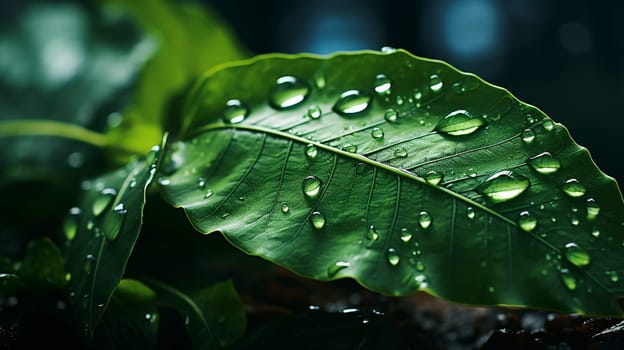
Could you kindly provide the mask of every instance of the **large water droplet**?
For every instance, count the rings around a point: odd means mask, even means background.
[[[101,192],[96,199],[92,202],[92,212],[94,216],[98,216],[107,209],[112,202],[117,192],[111,188],[104,188]]]
[[[532,143],[535,138],[535,133],[530,129],[526,129],[522,132],[521,137],[522,141],[528,144]]]
[[[374,225],[370,225],[366,233],[366,237],[368,240],[375,241],[378,239],[378,234],[375,226]]]
[[[307,197],[312,198],[316,197],[319,193],[321,188],[321,181],[318,177],[314,176],[308,176],[303,180],[302,184],[302,188],[304,193]]]
[[[424,229],[425,229],[429,228],[432,223],[432,217],[428,212],[423,210],[419,213],[418,218],[419,225]]]
[[[587,251],[577,245],[576,243],[571,242],[564,245],[564,254],[567,260],[577,267],[587,266],[591,261],[589,254]]]
[[[77,231],[78,224],[81,213],[81,209],[77,207],[72,207],[69,211],[68,215],[64,222],[63,227],[66,239],[70,241],[74,239],[76,235]]]
[[[315,105],[308,108],[306,115],[310,118],[313,119],[319,119],[322,115],[322,111],[320,107]]]
[[[387,251],[386,255],[388,262],[393,266],[397,266],[400,261],[400,257],[397,252],[394,248],[389,248]]]
[[[224,111],[223,121],[227,123],[236,124],[241,122],[248,116],[249,110],[240,100],[236,99],[231,99],[226,102],[226,107]]]
[[[426,182],[433,185],[438,185],[443,179],[443,174],[440,173],[434,170],[427,172],[424,177]]]
[[[339,261],[329,266],[327,272],[329,277],[333,277],[340,271],[346,268],[350,267],[350,263],[346,261]]]
[[[325,216],[318,211],[314,211],[311,215],[310,218],[310,222],[315,229],[320,230],[324,228],[326,223],[326,219]]]
[[[397,158],[406,158],[408,155],[408,153],[406,149],[402,147],[398,147],[394,152],[394,156]]]
[[[384,133],[382,129],[378,127],[376,127],[371,130],[371,135],[373,138],[378,140],[384,138]]]
[[[305,152],[306,156],[310,159],[315,159],[318,154],[318,150],[316,146],[312,144],[308,144],[305,148]]]
[[[517,222],[520,228],[526,232],[530,232],[534,230],[536,228],[537,224],[537,219],[531,215],[528,211],[525,211],[521,212]]]
[[[498,203],[507,201],[517,197],[529,187],[530,183],[529,179],[522,175],[515,175],[510,171],[501,171],[491,176],[480,185],[477,188],[478,191],[489,198],[493,203]]]
[[[570,290],[575,290],[576,288],[576,280],[574,277],[567,268],[563,268],[561,269],[560,270],[560,275],[563,282],[566,287]]]
[[[476,117],[464,110],[457,110],[450,113],[438,122],[434,129],[435,131],[452,136],[458,136],[471,134],[473,133],[482,126],[486,124],[482,117]]]
[[[587,212],[587,219],[589,220],[593,220],[599,215],[600,211],[600,207],[597,202],[593,198],[589,198],[588,200],[587,198],[587,208],[586,206]]]
[[[344,116],[351,116],[359,113],[363,111],[368,108],[370,101],[370,96],[366,95],[361,92],[357,90],[349,90],[343,93],[333,107],[333,109],[335,112]]]
[[[400,238],[404,243],[408,243],[412,238],[413,235],[412,234],[409,229],[405,228],[402,228],[400,234]]]
[[[530,166],[536,171],[541,174],[552,174],[558,171],[561,166],[561,164],[559,160],[551,155],[549,152],[544,152],[528,159],[527,161]]]
[[[381,95],[386,95],[391,93],[391,87],[392,83],[391,81],[386,75],[382,74],[378,74],[375,78],[374,84],[374,88],[375,92]]]
[[[586,193],[586,189],[584,185],[580,183],[577,179],[572,178],[565,181],[562,188],[564,192],[571,197],[581,197]]]
[[[304,101],[310,92],[310,87],[304,82],[292,76],[283,76],[278,78],[276,82],[277,85],[274,89],[270,97],[269,102],[274,109],[283,110],[297,105]]]
[[[431,91],[435,92],[439,92],[443,87],[443,82],[441,78],[436,74],[434,74],[430,76],[429,88],[430,86]]]
[[[395,109],[389,108],[391,109],[387,109],[384,114],[384,118],[387,122],[392,123],[393,123],[397,122],[398,118],[398,113]]]

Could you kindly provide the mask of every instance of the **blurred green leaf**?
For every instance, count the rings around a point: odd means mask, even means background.
[[[39,239],[32,241],[27,245],[25,255],[20,267],[19,275],[28,288],[39,293],[46,293],[52,291],[64,290],[66,283],[64,265],[64,260],[58,248],[47,236]]]
[[[421,289],[456,302],[487,305],[515,305],[589,314],[623,315],[616,298],[624,293],[624,261],[622,253],[624,207],[617,183],[597,169],[586,150],[573,142],[565,128],[536,108],[518,101],[508,91],[491,85],[473,75],[462,73],[442,62],[415,57],[399,49],[395,53],[362,52],[322,57],[307,55],[267,55],[215,70],[196,85],[183,120],[183,141],[173,145],[162,167],[161,192],[172,205],[184,208],[193,226],[203,233],[221,231],[229,241],[249,254],[261,256],[307,277],[324,280],[352,277],[369,289],[390,295],[410,295]]]
[[[0,273],[0,298],[4,298],[16,295],[18,292],[22,291],[25,287],[18,275],[10,273]]]

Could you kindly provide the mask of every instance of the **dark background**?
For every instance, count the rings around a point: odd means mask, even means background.
[[[624,184],[624,165],[621,160],[624,116],[624,1],[470,0],[430,0],[426,1],[338,0],[297,1],[277,0],[259,1],[247,0],[209,0],[205,2],[217,8],[253,53],[284,52],[310,52],[324,54],[336,51],[364,49],[379,49],[383,46],[403,48],[419,56],[442,59],[462,70],[475,73],[492,83],[505,87],[521,100],[539,107],[556,121],[567,126],[576,142],[590,149],[593,158],[603,171]]]

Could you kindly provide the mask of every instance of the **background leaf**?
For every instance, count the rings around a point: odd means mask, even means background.
[[[164,167],[159,187],[169,202],[185,209],[192,224],[202,232],[222,231],[233,244],[251,254],[260,255],[305,276],[323,280],[352,277],[371,290],[394,295],[409,295],[421,289],[460,303],[517,305],[591,314],[622,315],[615,298],[622,293],[623,264],[621,257],[623,203],[616,182],[596,169],[587,151],[574,143],[565,129],[534,107],[519,102],[505,90],[489,85],[473,75],[462,73],[442,62],[416,58],[403,51],[386,54],[373,52],[337,55],[330,57],[270,55],[208,73],[190,98],[183,129],[186,141],[175,145]]]
[[[59,249],[48,237],[32,241],[27,246],[25,255],[20,267],[20,276],[23,282],[28,285],[28,289],[42,293],[48,292],[51,290],[55,291],[64,290],[66,284],[64,266],[64,260]]]

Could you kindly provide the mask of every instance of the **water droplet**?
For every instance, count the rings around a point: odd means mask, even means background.
[[[564,245],[564,254],[567,260],[577,267],[587,266],[591,261],[589,254],[587,251],[577,245],[576,243],[571,242]]]
[[[70,272],[66,272],[68,273],[65,273],[65,279],[68,283],[71,280],[72,276]]]
[[[387,251],[386,256],[388,261],[392,266],[396,266],[400,261],[400,257],[397,252],[394,248],[389,248]]]
[[[600,233],[600,230],[596,227],[594,226],[592,229],[591,233],[593,237],[599,237]]]
[[[398,147],[394,152],[394,156],[397,158],[406,158],[408,155],[408,153],[406,149],[402,147]]]
[[[373,138],[378,140],[384,138],[384,133],[382,129],[378,127],[376,127],[371,130],[371,135]]]
[[[132,178],[134,179],[131,179],[129,183],[129,187],[132,188],[136,187],[137,183],[136,179]]]
[[[464,110],[457,110],[450,113],[438,122],[434,129],[435,131],[449,135],[454,136],[468,135],[473,133],[482,126],[486,124],[482,117],[476,117]]]
[[[432,217],[428,212],[423,210],[419,213],[418,218],[419,225],[424,229],[425,229],[429,228],[432,223]]]
[[[563,282],[566,287],[570,290],[575,290],[576,288],[576,280],[574,277],[567,268],[563,268],[561,269],[560,270],[560,275]]]
[[[599,215],[600,211],[600,207],[597,202],[593,198],[589,198],[588,200],[587,198],[587,208],[586,206],[587,212],[587,218],[588,220],[592,220],[596,218]]]
[[[169,178],[165,176],[161,176],[163,177],[159,177],[158,180],[157,179],[159,185],[163,186],[167,186],[171,184],[171,182]]]
[[[63,224],[63,230],[65,234],[66,239],[69,241],[73,240],[76,236],[79,219],[81,215],[81,209],[77,207],[72,207],[69,211],[69,213]]]
[[[468,219],[473,220],[475,218],[476,214],[474,208],[470,207],[467,207],[466,211],[466,215]]]
[[[489,286],[488,287],[488,291],[491,295],[492,294],[495,292],[495,287],[491,285]]]
[[[396,48],[395,48],[388,46],[384,46],[381,48],[381,52],[386,54],[390,54],[396,52]]]
[[[346,268],[350,267],[350,263],[346,261],[339,261],[329,266],[327,271],[328,275],[330,278],[335,276],[338,272]]]
[[[370,225],[368,231],[367,229],[366,238],[371,241],[376,241],[378,238],[378,234],[375,226],[374,225]]]
[[[544,129],[544,130],[548,131],[552,131],[554,127],[554,123],[550,120],[545,120],[542,125]]]
[[[92,206],[92,212],[94,216],[98,216],[107,209],[112,202],[117,192],[111,188],[106,188],[101,191],[99,196],[93,201]]]
[[[248,116],[249,110],[240,100],[236,99],[231,99],[226,102],[226,107],[224,111],[223,121],[227,123],[236,124],[241,122]]]
[[[559,160],[551,155],[549,152],[544,152],[532,157],[527,160],[528,164],[536,171],[541,174],[552,174],[558,171],[561,166],[561,164]]]
[[[272,93],[269,100],[270,105],[275,109],[282,110],[295,106],[303,102],[307,97],[310,91],[310,87],[304,82],[292,76],[284,76],[277,79],[276,84],[277,84]]]
[[[357,152],[357,146],[350,143],[347,143],[342,146],[342,150],[346,152],[353,153]]]
[[[83,266],[84,270],[87,274],[91,274],[93,270],[93,265],[95,260],[95,256],[91,254],[87,254],[85,257],[85,261]]]
[[[434,74],[430,76],[429,88],[430,86],[431,91],[435,92],[439,92],[443,87],[443,82],[441,78],[436,74]]]
[[[605,271],[605,275],[609,278],[610,281],[615,283],[619,281],[619,277],[616,271]]]
[[[577,216],[577,215],[572,214],[568,217],[570,217],[570,223],[574,226],[578,226],[580,222],[578,217]]]
[[[381,95],[386,95],[391,93],[391,87],[392,83],[391,81],[386,75],[382,74],[378,74],[375,78],[374,84],[374,88],[375,92]]]
[[[530,129],[526,129],[522,132],[521,137],[522,141],[528,144],[532,143],[535,138],[535,133]]]
[[[124,221],[127,210],[123,203],[119,203],[114,207],[112,212],[103,223],[103,230],[105,235],[107,239],[112,240],[116,239],[120,231]]]
[[[398,113],[395,109],[389,108],[391,109],[387,109],[384,114],[384,118],[387,122],[394,123],[398,120]]]
[[[570,179],[566,180],[562,187],[564,192],[571,197],[581,197],[586,193],[586,189],[584,185],[580,183],[577,179],[571,178],[573,179]]]
[[[311,214],[310,218],[310,222],[315,229],[320,230],[324,228],[326,223],[326,220],[323,214],[322,215],[319,211],[315,211]]]
[[[320,107],[315,105],[308,108],[306,115],[310,118],[313,119],[319,119],[322,115],[322,111]]]
[[[423,95],[420,89],[416,88],[415,87],[412,93],[413,98],[418,101],[419,100],[421,99]]]
[[[477,188],[478,191],[489,198],[493,203],[498,203],[507,201],[517,197],[522,193],[530,186],[530,182],[528,178],[522,175],[515,175],[510,171],[501,171],[491,176],[480,185]]]
[[[349,116],[354,115],[363,111],[368,108],[370,101],[370,96],[364,94],[357,90],[349,90],[343,93],[333,107],[333,109],[335,112],[344,116]]]
[[[425,270],[425,266],[423,262],[422,264],[422,261],[417,261],[415,266],[417,271],[422,272]]]
[[[440,173],[434,170],[427,172],[424,177],[426,182],[433,185],[438,185],[443,179],[443,174]]]
[[[537,224],[537,219],[531,215],[528,211],[524,211],[520,213],[520,216],[517,221],[518,224],[521,229],[526,232],[530,232],[534,230],[536,228]]]
[[[411,240],[413,235],[412,234],[407,228],[402,228],[400,234],[400,239],[405,243],[407,243]]]
[[[399,96],[401,95],[397,96],[396,97],[396,104],[399,106],[403,105],[404,101],[404,100],[403,96]]]
[[[200,189],[204,189],[206,185],[206,179],[202,177],[200,177],[197,182],[197,187]]]
[[[316,146],[312,144],[308,144],[305,148],[305,152],[306,156],[310,159],[314,159],[318,154],[318,150]]]
[[[204,195],[204,199],[207,199],[214,195],[214,192],[210,189],[206,191]]]
[[[288,204],[286,202],[282,202],[284,203],[281,203],[280,208],[282,212],[283,213],[285,214],[289,212],[290,209]]]
[[[316,197],[319,193],[321,188],[321,181],[318,177],[314,176],[308,176],[303,180],[302,184],[302,188],[304,193],[307,197],[312,198]]]

